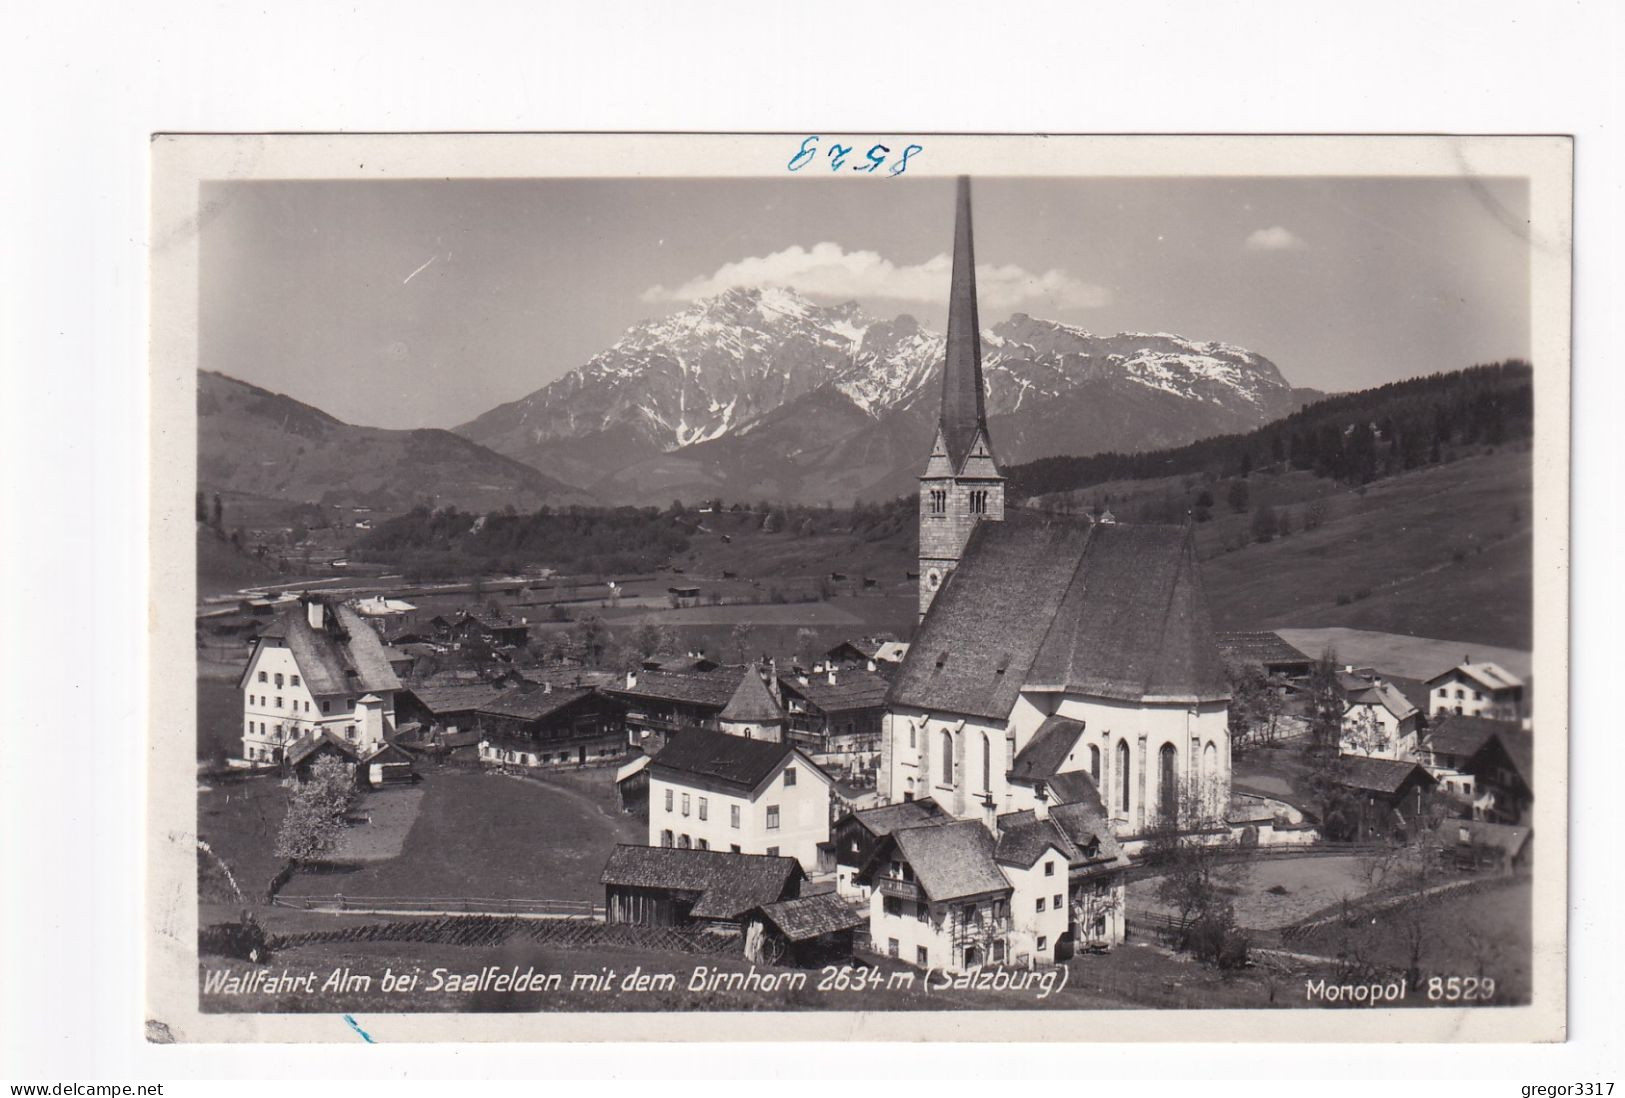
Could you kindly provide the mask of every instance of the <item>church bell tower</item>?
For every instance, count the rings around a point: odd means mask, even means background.
[[[956,568],[976,521],[1001,521],[1004,516],[1004,479],[997,468],[987,427],[976,289],[969,178],[958,178],[955,231],[942,398],[938,429],[926,468],[920,479],[919,579],[919,616],[923,619],[934,598]]]

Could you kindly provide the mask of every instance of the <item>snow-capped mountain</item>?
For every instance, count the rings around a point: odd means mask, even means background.
[[[855,303],[821,306],[788,289],[733,289],[666,317],[641,323],[581,368],[520,400],[494,409],[456,430],[466,437],[609,500],[659,501],[713,494],[838,501],[909,491],[935,423],[944,338],[906,315],[882,322],[866,315]],[[1005,465],[1050,455],[1154,448],[1259,425],[1298,406],[1294,391],[1271,361],[1244,348],[1164,334],[1095,335],[1080,328],[1018,314],[984,332],[984,372],[996,452]]]

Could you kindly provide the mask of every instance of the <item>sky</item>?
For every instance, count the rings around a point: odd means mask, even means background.
[[[826,304],[855,299],[877,319],[910,313],[939,330],[944,327],[954,200],[952,179],[818,180],[793,177],[755,180],[290,181],[205,183],[200,265],[200,365],[307,402],[351,423],[385,427],[451,427],[554,381],[609,346],[630,326],[734,285],[789,285]],[[1291,384],[1338,392],[1530,353],[1527,186],[1517,179],[975,179],[973,195],[981,322],[989,328],[1018,311],[1100,332],[1165,332],[1240,345],[1272,359]]]

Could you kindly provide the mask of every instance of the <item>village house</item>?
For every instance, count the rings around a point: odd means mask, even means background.
[[[1473,662],[1468,658],[1460,664],[1427,680],[1431,704],[1429,710],[1432,715],[1452,714],[1515,721],[1521,720],[1525,715],[1524,683],[1521,679],[1493,662]]]
[[[848,812],[835,823],[832,829],[832,842],[835,856],[837,893],[849,899],[868,900],[871,889],[858,881],[858,876],[882,840],[899,828],[954,819],[930,798],[906,801]]]
[[[402,632],[411,627],[418,607],[404,600],[378,595],[355,599],[351,604],[357,612],[369,621],[381,636],[390,637]]]
[[[308,596],[282,612],[255,642],[239,680],[244,712],[243,759],[258,766],[282,762],[293,745],[328,731],[366,755],[377,749],[395,729],[395,698],[402,685],[391,667],[385,646],[355,609]]]
[[[579,765],[619,758],[628,752],[618,704],[590,687],[557,687],[545,682],[538,686],[500,691],[481,705],[476,716],[481,734],[480,757],[484,762],[532,767]]]
[[[1341,726],[1340,749],[1341,754],[1403,760],[1416,758],[1422,714],[1399,689],[1378,677],[1362,687],[1345,694],[1345,708]]]
[[[441,635],[451,644],[460,645],[476,642],[483,642],[497,648],[518,648],[527,646],[529,638],[529,626],[524,620],[514,621],[492,615],[479,615],[465,610],[452,620],[444,623]]]
[[[600,878],[605,888],[606,923],[670,927],[704,925],[741,927],[747,914],[766,905],[798,897],[805,874],[795,858],[736,853],[702,849],[617,845],[612,851]]]
[[[1000,813],[1038,806],[1028,799],[1049,776],[1028,767],[1025,781],[1011,781],[1017,758],[1052,717],[1069,723],[1045,733],[1069,741],[1042,753],[1060,770],[1086,773],[1104,798],[1118,836],[1140,836],[1165,818],[1192,827],[1223,816],[1228,804],[1231,766],[1227,677],[1216,647],[1190,528],[1093,522],[1086,517],[1009,512],[987,427],[976,305],[968,181],[960,180],[943,393],[938,431],[920,485],[920,625],[891,687],[876,788],[883,802],[930,797],[955,816],[990,822]]]
[[[629,745],[649,751],[657,750],[677,733],[693,728],[720,730],[719,716],[738,690],[743,671],[738,669],[699,673],[648,672],[640,669],[628,671],[622,684],[606,688],[606,692],[622,703]]]
[[[900,665],[910,646],[887,633],[858,639],[847,639],[825,652],[825,662],[844,668],[866,668],[873,672],[882,665],[893,667]]]
[[[1442,849],[1452,856],[1458,868],[1474,871],[1489,870],[1506,876],[1529,868],[1532,860],[1532,830],[1527,826],[1481,820],[1444,819],[1436,826],[1436,835]]]
[[[873,771],[878,762],[890,681],[866,667],[842,668],[830,666],[821,672],[778,676],[787,711],[789,738],[827,769],[839,769],[853,777]]]
[[[809,874],[818,870],[819,846],[829,839],[832,781],[804,754],[792,745],[696,729],[682,732],[651,759],[648,782],[648,827],[649,845],[795,857]]]
[[[1469,806],[1474,819],[1516,824],[1524,821],[1532,802],[1532,736],[1516,722],[1450,714],[1438,718],[1421,743],[1417,756],[1445,791]]]

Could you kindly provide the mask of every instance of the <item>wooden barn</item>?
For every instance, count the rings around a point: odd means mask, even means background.
[[[796,858],[689,849],[616,845],[600,877],[605,889],[606,922],[651,926],[689,926],[720,923],[739,924],[749,912],[764,905],[798,897],[805,876]]]
[[[1339,760],[1336,782],[1347,791],[1355,809],[1351,839],[1402,838],[1412,837],[1426,807],[1429,795],[1438,783],[1424,767],[1416,762],[1346,755]]]
[[[751,961],[807,967],[815,967],[849,960],[853,956],[855,930],[868,924],[867,910],[842,899],[834,893],[822,893],[763,905],[751,912],[746,921],[745,954]]]

